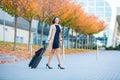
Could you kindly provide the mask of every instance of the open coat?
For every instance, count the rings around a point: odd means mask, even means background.
[[[54,25],[53,23],[50,27],[48,38],[46,42],[48,43],[47,47],[48,48],[46,49],[51,51],[52,50],[53,42],[56,31],[55,23]],[[61,49],[62,47],[62,40],[63,42],[62,37],[62,28],[60,24],[59,26],[61,31],[59,37],[59,43]]]

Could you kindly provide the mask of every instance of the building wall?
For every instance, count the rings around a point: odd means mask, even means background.
[[[0,25],[0,41],[3,41],[3,27],[4,26]]]
[[[112,41],[113,44],[111,45],[114,47],[120,44],[120,30],[117,28],[120,28],[120,26],[117,19],[116,20],[114,30],[113,36],[112,39],[113,43]],[[118,15],[118,17],[119,17],[119,16]]]
[[[0,41],[13,42],[14,42],[14,27],[6,26],[0,25]],[[29,34],[27,30],[17,29],[17,34],[16,41],[20,43],[28,43],[28,38]],[[33,33],[31,33],[31,43],[33,43]],[[3,28],[4,26],[4,30]]]
[[[112,10],[110,4],[105,0],[79,0],[79,2],[83,9],[90,15],[96,15],[97,16],[99,20],[105,20],[106,24],[109,26],[111,20]]]
[[[112,9],[111,4],[110,6],[109,0],[79,0],[79,1],[83,8],[89,15],[93,15],[97,16],[99,20],[104,20],[105,21],[105,25],[107,25],[106,29],[103,31],[97,34],[94,35],[97,37],[104,37],[105,34],[109,39],[107,39],[108,41],[107,42],[107,46],[110,46],[111,45],[111,41],[112,37],[110,36],[113,34],[110,34],[114,31],[111,32],[111,28],[112,30],[115,23],[115,16],[114,16],[116,12],[114,11],[116,10]]]
[[[105,0],[110,4],[112,11],[111,20],[109,24],[110,25],[108,29],[108,36],[107,47],[113,46],[114,44],[113,40],[116,40],[112,38],[114,38],[114,30],[116,18],[117,12],[116,7],[112,5],[116,5],[111,1],[109,0]]]

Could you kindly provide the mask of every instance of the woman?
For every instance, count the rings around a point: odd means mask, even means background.
[[[51,51],[51,54],[49,55],[48,64],[47,62],[46,66],[48,69],[52,69],[54,68],[50,67],[50,63],[53,56],[56,51],[56,55],[59,65],[58,63],[58,68],[63,69],[65,68],[63,67],[62,66],[60,58],[60,48],[62,45],[62,35],[61,37],[62,32],[62,28],[59,23],[60,21],[58,17],[54,17],[52,21],[52,25],[50,27],[49,35],[47,41],[47,45],[48,43],[47,49]]]

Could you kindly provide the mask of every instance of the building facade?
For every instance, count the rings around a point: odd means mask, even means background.
[[[14,42],[14,30],[15,32],[14,27],[9,26],[5,25],[7,26],[0,25],[0,41],[9,42]],[[28,43],[28,35],[29,35],[27,30],[19,29],[18,27],[17,32],[16,42],[21,43]],[[33,38],[33,33],[31,33],[32,35]],[[32,42],[32,41],[31,40],[31,42]]]
[[[105,20],[106,26],[107,26],[105,30],[104,31],[99,33],[97,36],[101,36],[104,37],[104,35],[108,38],[105,43],[107,43],[106,47],[107,45],[107,47],[111,46],[115,46],[113,45],[118,42],[115,42],[119,40],[116,40],[115,36],[114,36],[116,32],[115,33],[117,22],[116,22],[118,11],[120,14],[120,9],[116,9],[119,7],[120,7],[120,1],[118,0],[113,0],[115,1],[111,0],[79,0],[80,3],[85,11],[90,15],[94,15],[99,16],[97,17],[101,20]]]
[[[112,39],[112,43],[113,47],[120,45],[120,15],[117,15],[115,25],[114,31]]]
[[[15,27],[14,22],[14,17],[11,16],[5,12],[0,9],[0,41],[9,42],[14,42],[14,32],[15,30],[14,25]],[[28,43],[29,30],[29,26],[28,23],[29,25],[28,21],[27,21],[24,19],[20,17],[18,18],[17,27],[17,33],[16,42],[21,43]],[[31,43],[33,43],[33,34],[36,30],[36,29],[32,27],[31,38]],[[33,24],[32,25],[33,27]]]
[[[99,20],[105,20],[105,22],[108,28],[111,20],[112,13],[112,9],[109,3],[105,0],[79,0],[80,5],[81,5],[86,12],[90,15],[96,15],[97,16]]]

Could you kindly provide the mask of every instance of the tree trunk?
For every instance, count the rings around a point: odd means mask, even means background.
[[[75,41],[76,45],[75,44],[76,47],[74,48],[77,48],[77,31],[76,34],[76,43]]]
[[[43,35],[44,27],[44,22],[42,20],[42,23],[41,28],[42,26],[41,33],[40,44],[42,46]]]
[[[69,48],[69,32],[70,28],[68,26],[68,33],[67,44],[67,48]]]
[[[62,40],[63,38],[62,45],[62,53],[64,56],[64,27],[63,25],[62,32]]]
[[[89,35],[89,49],[91,49],[91,35]]]
[[[92,34],[91,36],[91,49],[93,49],[94,45],[94,38]]]
[[[90,36],[86,35],[86,47],[88,50],[89,46],[89,37]]]
[[[90,35],[90,49],[92,49],[92,35]]]
[[[85,35],[85,49],[87,49],[87,35]]]
[[[83,45],[85,46],[83,46],[85,50],[86,48],[86,35],[84,33],[84,41],[83,39],[84,43]]]
[[[32,20],[30,20],[29,23],[29,32],[28,45],[28,51],[31,51],[31,26]]]
[[[79,43],[78,41],[79,45],[79,49],[80,47],[80,32],[79,35],[79,39],[78,37],[79,41],[78,39]]]
[[[84,42],[83,44],[84,40],[84,37],[82,33],[82,42],[81,46],[82,50],[83,48]]]
[[[73,40],[74,42],[73,38],[72,39],[72,49],[73,47]],[[72,30],[72,37],[73,37],[73,28]]]
[[[62,33],[62,38],[63,40],[62,45],[64,45],[64,25],[63,27],[62,30],[63,28]]]
[[[85,47],[85,37],[83,33],[83,40],[82,45],[83,43],[83,50]]]
[[[19,17],[15,15],[15,25],[14,38],[14,44],[13,49],[15,52],[16,48],[16,42],[17,30],[17,18]]]

